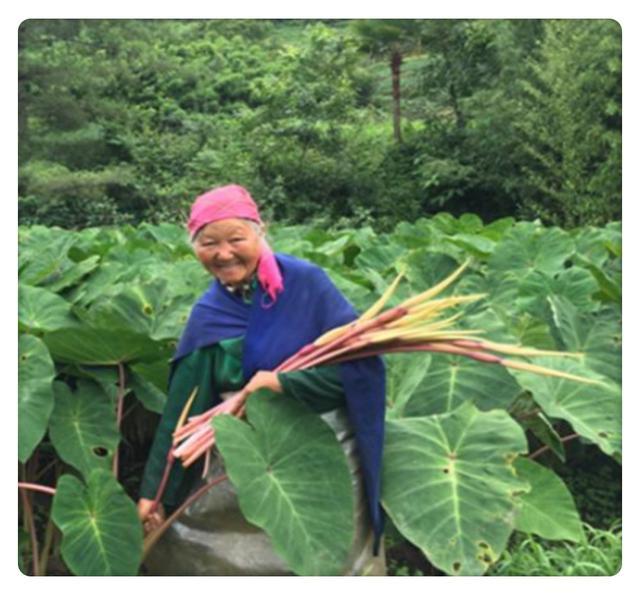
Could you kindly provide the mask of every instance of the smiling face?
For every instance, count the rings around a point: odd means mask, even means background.
[[[209,223],[199,231],[193,245],[196,256],[207,270],[224,284],[238,286],[249,280],[256,270],[260,254],[260,236],[248,221],[235,218]]]

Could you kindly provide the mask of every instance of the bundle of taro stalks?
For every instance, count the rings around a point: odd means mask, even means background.
[[[477,294],[434,299],[456,279],[469,264],[468,260],[447,278],[428,290],[382,312],[385,305],[391,297],[403,275],[399,274],[377,302],[358,319],[348,324],[331,330],[300,350],[277,367],[275,372],[285,372],[304,369],[323,364],[334,364],[354,359],[389,353],[427,351],[465,356],[482,362],[502,365],[511,368],[588,383],[596,383],[598,381],[508,358],[504,355],[521,356],[563,356],[578,357],[583,354],[542,350],[492,342],[476,337],[482,332],[477,330],[452,330],[451,326],[463,313],[444,319],[438,319],[444,311],[454,306],[483,298],[486,294]],[[204,476],[208,469],[211,450],[215,443],[215,435],[211,419],[218,415],[229,414],[242,417],[249,394],[241,391],[206,412],[185,421],[189,409],[197,391],[197,386],[187,402],[173,435],[173,447],[169,454],[167,467],[156,497],[156,503],[161,496],[171,465],[176,458],[181,460],[184,467],[188,467],[201,457],[205,456]]]

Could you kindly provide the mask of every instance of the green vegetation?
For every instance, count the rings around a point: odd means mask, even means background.
[[[400,221],[431,215],[444,209],[456,215],[472,211],[488,222],[508,215],[563,226],[602,225],[621,216],[621,32],[616,22],[603,20],[270,21],[30,20],[21,25],[19,40],[20,145],[19,212],[21,223],[79,228],[98,225],[182,220],[191,198],[210,187],[235,181],[248,187],[273,221],[299,223],[321,216],[344,225],[367,223],[387,232]]]
[[[273,225],[271,231],[272,247],[319,263],[361,312],[371,306],[403,268],[407,275],[392,297],[392,306],[445,278],[470,256],[473,263],[442,296],[485,293],[483,300],[461,306],[460,328],[482,329],[487,339],[545,349],[581,352],[580,359],[532,357],[531,362],[603,381],[602,385],[582,384],[471,360],[457,355],[419,353],[387,355],[387,423],[383,470],[383,505],[399,539],[408,541],[430,567],[447,574],[484,574],[507,552],[513,534],[533,534],[547,541],[581,544],[585,538],[581,523],[602,507],[604,520],[620,510],[606,499],[608,481],[610,494],[619,494],[619,475],[603,472],[593,491],[582,493],[585,479],[576,474],[575,444],[600,452],[599,465],[619,466],[621,445],[620,352],[620,223],[564,230],[505,218],[486,225],[476,216],[442,214],[399,225],[390,233],[377,233],[369,227],[331,231],[312,225]],[[211,280],[194,257],[181,225],[144,223],[73,231],[40,226],[20,227],[19,348],[19,454],[22,482],[58,488],[54,497],[44,493],[23,504],[22,565],[33,573],[31,530],[37,538],[39,573],[56,571],[63,560],[68,573],[134,574],[142,556],[138,522],[132,509],[147,448],[166,396],[168,361],[192,305]],[[267,460],[265,434],[277,442],[277,452],[295,453],[299,438],[290,420],[303,418],[280,403],[250,403],[251,428],[237,419],[220,420],[220,445],[228,472],[243,498],[245,460]],[[287,515],[273,524],[260,507],[278,507],[279,493],[254,503],[248,493],[243,510],[269,532],[286,560],[300,573],[333,574],[339,567],[344,538],[339,532],[319,532],[301,522],[295,531],[313,537],[313,550],[290,546]],[[314,426],[314,459],[338,482],[344,461],[336,460],[335,437]],[[106,545],[105,549],[90,539],[81,547],[92,556],[80,557],[72,544],[92,522]],[[304,501],[287,494],[291,513],[303,518]],[[236,432],[248,433],[243,452],[234,452]],[[283,467],[284,485],[296,485],[295,470]],[[345,489],[317,477],[320,491]],[[119,538],[124,530],[130,536],[125,560]],[[303,423],[308,436],[313,424]]]
[[[510,547],[487,574],[497,576],[613,576],[620,570],[622,559],[622,540],[620,523],[616,522],[607,530],[594,528],[587,524],[584,525],[585,539],[578,543],[551,543],[531,535],[516,534]]]
[[[273,248],[320,264],[361,313],[373,304],[401,269],[407,272],[390,306],[436,284],[471,257],[471,266],[442,296],[483,293],[484,299],[461,307],[460,329],[482,329],[488,340],[583,354],[575,359],[530,358],[533,363],[600,380],[602,385],[584,385],[440,353],[387,355],[387,430],[383,474],[390,575],[444,574],[614,574],[620,566],[621,357],[621,30],[610,20],[435,20],[431,21],[267,20],[28,20],[19,34],[19,456],[20,482],[19,568],[27,574],[135,574],[142,571],[142,533],[133,505],[153,432],[166,397],[168,363],[191,307],[211,281],[188,245],[183,223],[193,197],[209,188],[231,182],[248,186],[267,220]],[[279,452],[294,452],[290,417],[305,418],[281,404],[248,401],[251,428],[239,420],[221,419],[221,448],[230,476],[243,491],[243,460],[263,458],[264,436],[277,436]],[[247,493],[245,512],[267,531],[285,559],[300,574],[332,574],[339,570],[346,543],[342,534],[297,524],[293,546],[288,537],[292,519],[265,517]],[[314,436],[314,456],[335,485],[318,473],[307,481],[346,498],[348,486],[339,483],[343,464],[331,433],[306,421]],[[235,453],[233,436],[246,433],[245,452]],[[284,494],[296,515],[308,504]],[[280,506],[273,496],[266,510]]]

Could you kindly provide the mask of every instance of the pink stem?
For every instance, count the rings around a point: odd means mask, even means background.
[[[473,351],[452,345],[448,343],[424,343],[422,344],[399,344],[396,346],[379,346],[373,349],[358,351],[329,361],[329,363],[334,364],[361,358],[392,353],[412,352],[421,351],[439,352],[457,355],[463,355],[470,358],[487,363],[491,363],[502,364],[504,359],[493,354]]]
[[[189,505],[205,493],[212,487],[218,483],[227,479],[227,475],[223,474],[216,477],[188,497],[164,522],[159,528],[151,533],[145,538],[143,548],[143,560],[153,546],[170,525],[175,521]]]
[[[407,314],[406,308],[396,307],[390,309],[376,317],[345,333],[324,346],[316,349],[309,353],[300,357],[296,357],[293,361],[288,361],[287,370],[298,369],[302,369],[307,363],[332,350],[343,345],[352,338],[356,337],[373,328],[378,328]],[[275,371],[285,371],[283,368],[279,367]]]
[[[315,343],[311,343],[306,345],[299,350],[279,365],[274,371],[276,372],[283,371],[287,368],[289,364],[293,362],[298,358],[305,356],[308,354],[313,352],[316,348]]]
[[[174,459],[174,455],[170,449],[167,457],[167,461],[165,467],[162,478],[157,491],[153,502],[150,509],[150,513],[152,513],[158,508],[161,498],[164,493],[166,486],[173,465]]]
[[[56,492],[55,488],[50,487],[37,484],[22,482],[18,482],[18,487],[23,489],[36,491],[49,494],[53,496]]]
[[[539,456],[551,448],[550,446],[546,445],[533,452],[528,458],[533,459],[537,458]],[[579,434],[575,433],[561,438],[560,441],[564,443],[579,437]]]

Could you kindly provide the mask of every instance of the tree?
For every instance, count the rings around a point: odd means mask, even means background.
[[[522,108],[516,127],[520,140],[524,184],[520,212],[526,217],[540,217],[543,221],[571,227],[589,224],[598,225],[621,216],[621,32],[618,23],[608,20],[545,21],[545,36],[540,48],[539,57],[529,62],[529,76],[520,82]]]
[[[393,123],[394,137],[397,143],[402,143],[401,120],[401,68],[405,55],[420,46],[421,21],[411,20],[401,20],[382,19],[378,20],[361,20],[353,22],[353,28],[360,39],[363,49],[375,55],[384,55],[388,58],[391,74],[393,109]]]

